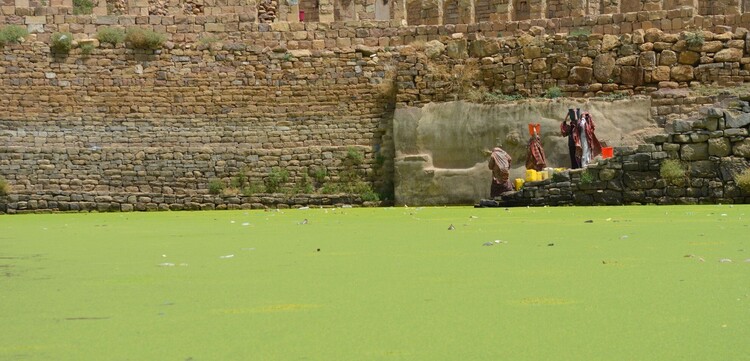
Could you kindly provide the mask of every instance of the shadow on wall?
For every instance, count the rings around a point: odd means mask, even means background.
[[[397,109],[394,116],[395,168],[395,196],[397,204],[420,205],[473,204],[479,199],[488,197],[491,176],[485,151],[493,148],[498,139],[513,159],[510,179],[523,177],[526,152],[529,138],[527,123],[540,123],[543,143],[549,167],[570,167],[567,145],[567,139],[560,135],[560,125],[569,108],[579,108],[592,114],[598,138],[609,146],[618,146],[638,144],[645,133],[658,132],[659,128],[650,116],[651,100],[647,96],[618,101],[604,101],[576,99],[559,99],[551,100],[533,99],[510,104],[481,105],[462,102],[452,102],[427,105],[421,108],[410,107]]]

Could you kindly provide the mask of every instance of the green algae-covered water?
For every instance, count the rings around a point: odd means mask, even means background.
[[[0,216],[0,360],[693,360],[748,360],[750,355],[750,206],[591,207],[486,209],[450,208],[310,209],[306,210],[24,215]]]

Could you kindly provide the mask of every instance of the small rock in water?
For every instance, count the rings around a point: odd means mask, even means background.
[[[308,221],[309,220],[305,219],[304,220],[299,223],[299,224],[304,225],[308,223]]]
[[[552,243],[550,243],[546,246],[553,246],[556,244]]]
[[[593,220],[587,220],[583,223],[593,223]]]
[[[448,228],[448,230],[453,230],[456,228],[451,224]]]

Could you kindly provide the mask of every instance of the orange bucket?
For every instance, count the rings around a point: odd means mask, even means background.
[[[613,156],[613,147],[603,147],[602,150],[602,157],[603,159],[612,158]]]
[[[533,124],[534,123],[529,123],[528,126],[529,135],[532,136],[534,135],[534,131],[536,131],[536,134],[539,135],[541,131],[541,126],[539,123]]]

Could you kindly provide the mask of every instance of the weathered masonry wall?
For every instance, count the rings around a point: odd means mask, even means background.
[[[286,1],[264,0],[95,0],[90,11],[97,16],[131,16],[150,17],[182,15],[213,16],[238,15],[249,21],[266,23],[279,22],[320,22],[378,20],[394,20],[414,25],[469,24],[477,22],[496,21],[522,21],[532,19],[571,19],[589,16],[662,11],[688,11],[697,15],[736,15],[748,12],[747,3],[736,0],[615,0],[599,1],[577,0],[562,1],[558,0],[405,0],[399,1],[377,0],[292,0]],[[36,17],[48,15],[61,16],[81,13],[82,9],[75,7],[72,0],[1,0],[0,5],[0,17]]]
[[[363,19],[358,21],[314,22],[300,22],[290,15],[288,20],[269,23],[262,21],[263,15],[232,13],[188,15],[184,14],[153,15],[77,15],[31,10],[16,14],[0,15],[0,25],[10,24],[23,25],[40,40],[47,42],[53,32],[71,32],[76,39],[92,38],[101,26],[148,28],[166,35],[169,41],[178,44],[193,44],[200,40],[233,40],[252,41],[258,44],[272,42],[291,42],[290,48],[315,49],[339,47],[361,43],[370,46],[395,46],[410,42],[415,39],[430,40],[456,33],[513,36],[517,30],[528,31],[534,27],[541,27],[548,34],[576,32],[582,33],[626,35],[640,29],[645,30],[656,28],[669,33],[698,29],[713,30],[717,25],[731,28],[746,27],[750,24],[750,12],[701,15],[691,8],[621,13],[607,13],[553,18],[531,17],[521,20],[490,19],[486,16],[473,16],[461,1],[446,3],[460,13],[454,14],[423,9],[418,14],[435,14],[435,21],[422,21],[416,14],[411,22],[418,26],[404,26],[402,19]],[[280,39],[274,32],[286,33]]]
[[[736,177],[750,166],[750,139],[747,134],[750,123],[750,108],[747,102],[735,100],[727,101],[729,108],[706,108],[703,118],[679,121],[669,128],[674,132],[650,137],[649,143],[633,147],[615,147],[615,157],[599,161],[586,169],[559,173],[548,181],[528,183],[518,193],[500,198],[500,205],[592,205],[651,204],[689,204],[750,203],[750,192],[743,191],[737,184]],[[685,177],[676,180],[661,178],[660,173],[662,163],[669,159],[682,161],[687,170]]]
[[[668,91],[703,84],[735,85],[748,81],[747,29],[716,26],[718,33],[706,32],[700,49],[686,47],[684,36],[648,29],[625,35],[547,35],[538,27],[516,37],[484,36],[483,25],[390,27],[388,22],[348,24],[296,23],[253,24],[250,30],[225,31],[222,38],[208,43],[186,40],[204,34],[207,24],[190,24],[200,18],[188,16],[185,24],[174,25],[173,38],[183,37],[157,51],[136,51],[123,46],[98,46],[87,56],[76,47],[67,57],[51,54],[45,32],[3,48],[0,63],[0,173],[10,183],[12,196],[25,197],[28,207],[50,207],[50,197],[60,201],[130,195],[123,204],[138,210],[139,196],[154,198],[170,195],[197,204],[191,197],[206,197],[211,178],[227,182],[245,168],[256,183],[277,167],[290,171],[290,187],[319,167],[326,168],[328,180],[339,179],[343,155],[352,147],[365,155],[358,169],[377,190],[393,190],[393,108],[465,98],[469,93],[539,95],[558,85],[566,95],[590,97],[615,93],[650,95],[653,99],[651,112],[660,126],[713,100],[709,97],[692,97]],[[86,38],[105,25],[65,23]],[[172,207],[173,202],[157,202],[157,207]],[[176,31],[186,25],[187,33]]]

